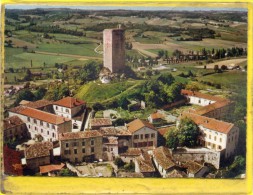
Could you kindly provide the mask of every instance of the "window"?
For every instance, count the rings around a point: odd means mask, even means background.
[[[137,143],[134,143],[134,147],[136,148],[137,147]]]
[[[47,123],[47,127],[49,128],[49,123]]]
[[[30,122],[30,117],[28,117],[28,122]]]
[[[216,136],[214,136],[214,141],[216,141]]]
[[[73,142],[73,146],[75,147],[79,145],[78,144],[77,142]]]
[[[201,100],[199,98],[198,103],[201,103]]]
[[[134,135],[134,139],[139,139],[139,135]]]
[[[55,129],[55,125],[52,125],[52,129]]]
[[[91,153],[94,153],[94,147],[91,147]]]
[[[82,153],[85,153],[85,148],[83,148],[82,151]]]
[[[222,149],[222,148],[219,144],[218,149]]]
[[[41,129],[41,133],[43,133],[43,129]]]
[[[66,112],[69,113],[69,109],[66,109]]]
[[[36,132],[37,131],[37,127],[35,127]]]
[[[211,139],[211,135],[209,135],[209,139]]]
[[[34,119],[34,123],[37,123],[37,121],[38,120]]]
[[[12,130],[10,130],[10,134],[12,134]]]
[[[151,138],[155,138],[155,133],[152,133],[151,136]]]
[[[222,138],[220,138],[220,142],[222,142]]]
[[[85,146],[85,141],[83,141],[82,144],[82,146]]]
[[[56,106],[56,110],[58,110],[58,106]]]
[[[47,131],[47,135],[49,135],[49,131]]]
[[[65,147],[68,148],[69,146],[69,144],[67,143],[65,143]]]
[[[55,137],[55,135],[56,134],[52,133],[52,136]]]
[[[94,140],[92,138],[91,143],[91,145],[94,145]]]
[[[146,139],[149,138],[149,134],[145,134],[145,137]]]
[[[141,139],[143,139],[143,134],[140,135]]]
[[[113,151],[113,148],[111,148],[111,151]]]
[[[77,154],[77,149],[74,149],[74,154]]]
[[[40,125],[43,126],[43,121],[40,121]]]
[[[148,146],[153,146],[153,141],[149,141],[151,142],[148,142]]]
[[[28,126],[29,130],[31,127],[29,124]]]

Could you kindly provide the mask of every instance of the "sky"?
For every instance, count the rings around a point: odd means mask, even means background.
[[[130,10],[145,10],[149,11],[156,10],[166,10],[185,11],[198,11],[196,10],[207,11],[214,10],[219,11],[223,10],[230,11],[247,11],[247,9],[243,8],[217,8],[197,7],[154,7],[156,6],[152,7],[134,6],[136,7],[130,6],[56,6],[36,5],[28,5],[17,4],[13,5],[6,5],[6,9],[21,9],[25,10],[27,9],[46,8],[69,8],[73,9],[92,10],[115,10],[119,9]]]

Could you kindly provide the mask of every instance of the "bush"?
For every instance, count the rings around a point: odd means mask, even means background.
[[[118,166],[119,167],[123,167],[125,164],[121,158],[119,157],[118,157],[114,160],[114,164]]]
[[[135,164],[133,162],[129,162],[131,163],[128,163],[124,165],[124,169],[127,171],[134,172],[135,170]]]

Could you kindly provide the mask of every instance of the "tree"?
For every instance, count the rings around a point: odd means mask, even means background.
[[[104,110],[104,106],[100,103],[98,102],[92,105],[92,109],[95,111]]]
[[[21,90],[17,95],[16,99],[14,103],[15,106],[17,106],[22,100],[33,101],[35,97],[33,93],[28,89],[23,89],[25,90]]]
[[[147,70],[146,73],[147,77],[151,77],[152,75],[152,71],[151,70]]]
[[[32,68],[33,64],[32,59],[30,65]]]
[[[162,73],[158,78],[157,80],[162,82],[164,84],[171,85],[175,80],[175,78],[169,73]]]
[[[125,164],[121,158],[120,157],[116,157],[115,161],[114,159],[114,164],[118,166],[119,167],[123,167]]]
[[[169,86],[166,86],[165,89],[167,96],[169,102],[172,102],[180,99],[184,96],[181,95],[181,91],[184,87],[182,83],[176,82]]]
[[[128,104],[130,103],[126,97],[121,97],[118,102],[118,105],[123,109],[127,110],[128,108]]]
[[[219,66],[217,65],[214,66],[214,71],[217,72],[218,72],[219,68]]]
[[[172,128],[174,129],[171,129],[166,137],[166,144],[169,148],[174,149],[176,149],[178,146],[179,145],[178,132],[176,128]]]
[[[180,120],[180,123],[178,127],[178,133],[179,145],[182,146],[192,147],[197,145],[197,141],[199,134],[199,130],[198,125],[191,120],[192,119],[186,118],[184,118]]]
[[[30,70],[31,69],[27,69],[24,77],[24,81],[31,81],[32,79],[32,74]]]
[[[39,100],[43,99],[43,98],[45,95],[47,91],[44,87],[39,87],[39,89],[34,93],[35,99],[35,100]]]
[[[227,70],[228,69],[226,65],[222,65],[221,68],[221,70]]]

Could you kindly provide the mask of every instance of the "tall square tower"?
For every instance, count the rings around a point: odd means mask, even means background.
[[[103,32],[103,51],[104,67],[108,68],[112,73],[121,72],[123,71],[125,64],[125,41],[124,30],[119,28],[117,29],[105,29]]]

